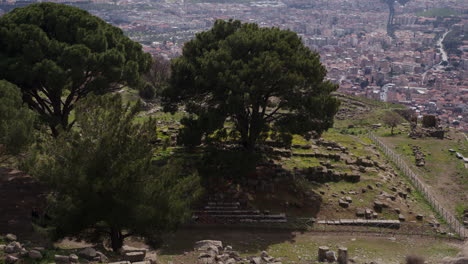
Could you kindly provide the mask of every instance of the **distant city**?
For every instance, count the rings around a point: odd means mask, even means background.
[[[170,1],[148,0],[74,0],[52,2],[71,4],[84,9],[121,28],[130,38],[141,43],[145,51],[168,59],[180,56],[184,43],[194,37],[196,33],[210,29],[216,19],[236,19],[246,22],[257,23],[262,26],[289,29],[298,33],[306,45],[320,53],[322,62],[328,68],[328,79],[341,85],[339,92],[408,105],[420,115],[435,114],[440,120],[440,124],[468,132],[468,16],[467,0],[411,0],[404,7],[396,3],[394,20],[395,38],[387,36],[388,6],[380,0],[282,0],[261,1],[239,0],[174,0]],[[18,6],[24,6],[37,1],[14,1],[0,0],[0,15]]]

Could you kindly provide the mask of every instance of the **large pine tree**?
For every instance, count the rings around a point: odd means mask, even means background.
[[[119,95],[109,96],[96,96],[92,95],[77,106],[76,113],[77,126],[72,131],[61,133],[57,139],[52,139],[31,159],[29,172],[47,184],[51,189],[48,213],[51,217],[57,238],[72,235],[80,235],[84,231],[107,234],[111,241],[114,252],[121,248],[126,237],[132,235],[151,236],[175,227],[190,216],[189,205],[199,192],[198,177],[194,174],[184,175],[180,165],[169,163],[165,168],[157,168],[152,163],[155,148],[152,143],[155,138],[155,120],[134,123],[140,105],[122,107],[122,100]]]
[[[272,138],[290,139],[292,134],[309,135],[312,131],[318,135],[332,126],[334,116],[338,109],[339,101],[330,94],[339,87],[325,80],[326,69],[320,62],[319,54],[306,47],[296,33],[278,28],[262,28],[255,24],[218,20],[211,30],[197,34],[196,38],[185,44],[182,56],[172,61],[170,87],[163,92],[166,111],[176,111],[179,104],[184,104],[187,111],[192,115],[182,121],[184,126],[180,136],[183,142],[188,145],[200,144],[202,137],[208,138],[212,133],[238,135],[243,146],[249,150],[253,150],[259,140],[266,138],[268,132]],[[234,123],[234,129],[226,132],[225,123]]]

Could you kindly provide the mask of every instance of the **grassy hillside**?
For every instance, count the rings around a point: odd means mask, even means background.
[[[468,142],[463,135],[454,131],[448,132],[449,138],[442,139],[428,138],[412,139],[408,137],[406,133],[407,129],[400,127],[402,133],[394,136],[389,136],[387,132],[380,131],[381,139],[394,149],[398,153],[402,154],[414,171],[420,175],[429,186],[433,187],[433,190],[439,195],[438,200],[444,203],[447,208],[460,217],[464,209],[468,209],[468,205],[466,201],[468,198],[468,168],[466,168],[464,162],[456,157],[454,152],[450,152],[449,149],[455,150],[465,156],[468,156]],[[416,146],[420,148],[425,157],[425,166],[421,167],[416,166],[414,154],[412,150],[412,146]]]
[[[314,262],[318,247],[325,244],[335,250],[340,246],[348,247],[350,256],[360,263],[374,261],[381,263],[402,263],[407,254],[424,254],[428,263],[438,263],[443,257],[456,255],[461,245],[453,241],[428,239],[414,234],[445,238],[440,232],[449,232],[448,228],[417,191],[371,142],[367,135],[372,124],[381,123],[386,111],[405,108],[401,105],[391,104],[338,94],[343,102],[334,127],[322,135],[322,140],[313,139],[307,140],[295,134],[291,149],[272,148],[286,155],[267,156],[269,164],[297,176],[286,178],[267,173],[270,189],[257,188],[260,183],[249,184],[250,180],[263,181],[261,168],[255,167],[244,180],[244,184],[233,184],[232,178],[242,174],[247,165],[240,157],[228,152],[220,152],[210,156],[197,149],[189,153],[174,144],[181,118],[186,114],[181,111],[173,115],[163,112],[157,103],[147,103],[147,109],[139,115],[139,121],[152,117],[158,120],[157,130],[162,150],[155,155],[155,160],[163,161],[173,155],[185,161],[184,166],[190,168],[207,164],[211,165],[223,159],[234,162],[224,167],[216,167],[214,171],[199,166],[198,173],[208,184],[207,194],[218,193],[227,194],[222,187],[235,185],[235,193],[240,197],[246,197],[249,206],[259,210],[269,210],[272,214],[285,213],[291,221],[289,226],[282,226],[280,230],[275,226],[266,224],[259,230],[248,225],[217,227],[207,225],[193,226],[165,236],[163,247],[156,251],[161,263],[195,263],[199,253],[192,251],[195,241],[206,239],[222,240],[226,245],[230,245],[243,256],[259,255],[265,249],[274,257],[281,257],[284,263]],[[425,179],[437,182],[443,172],[463,188],[467,177],[447,149],[453,148],[467,155],[468,146],[463,145],[454,134],[451,141],[438,141],[430,139],[413,140],[406,137],[407,127],[402,125],[396,128],[397,135],[389,137],[389,128],[383,127],[376,131],[389,144],[406,156],[409,163],[414,160],[407,144],[420,144],[425,152],[431,153],[427,158],[427,167],[422,172],[428,173]],[[386,219],[397,220],[401,213],[406,219],[399,230],[386,230],[384,235],[366,237],[362,232],[383,232],[377,228],[329,227],[317,224],[299,230],[294,221],[312,217],[320,220],[357,219],[356,212],[360,209],[374,209],[375,200],[384,201],[388,206],[376,215],[376,219]],[[297,172],[321,167],[337,175],[360,175],[358,183],[342,180],[317,181],[315,174],[308,178]],[[135,91],[121,90],[126,102],[133,103],[139,98]],[[73,252],[67,244],[57,244],[59,248],[49,252],[51,256],[57,252],[63,254]],[[347,208],[340,206],[338,201],[349,198],[353,199]],[[133,238],[126,243],[136,246],[145,245],[137,238]],[[464,204],[456,202],[453,210],[464,209]],[[441,227],[433,228],[428,225],[437,222],[441,223]],[[455,186],[451,185],[446,194],[451,196]],[[106,253],[113,260],[119,260],[117,256]],[[419,214],[425,216],[422,221],[415,218]],[[362,165],[358,160],[366,160],[367,165]],[[468,193],[466,188],[457,193]],[[405,192],[405,197],[399,195]],[[50,261],[48,256],[44,261]]]

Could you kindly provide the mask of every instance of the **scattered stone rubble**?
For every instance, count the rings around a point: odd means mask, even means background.
[[[241,257],[239,253],[235,251],[229,245],[223,248],[223,244],[221,241],[213,240],[202,240],[195,243],[195,250],[199,252],[198,260],[197,264],[283,264],[282,260],[269,255],[265,250],[261,252],[260,256]],[[348,249],[342,247],[338,249],[338,253],[325,246],[321,246],[318,250],[318,261],[332,263],[336,262],[339,264],[347,264],[349,260],[348,257]]]
[[[315,166],[307,168],[294,170],[296,175],[300,175],[309,180],[314,181],[320,183],[332,182],[345,181],[355,183],[360,181],[360,174],[357,172],[350,173],[346,172],[334,171],[330,165],[324,164],[326,166]]]
[[[422,152],[420,147],[409,144],[410,148],[411,147],[415,158],[416,166],[421,167],[425,166],[425,154]]]
[[[235,251],[229,246],[223,247],[222,241],[212,240],[204,240],[196,242],[195,246],[195,250],[200,252],[198,259],[198,264],[282,264],[281,259],[272,257],[265,251],[261,252],[260,256],[241,257],[239,253]]]
[[[24,263],[20,260],[24,258],[29,258],[35,261],[40,261],[44,259],[46,252],[45,248],[41,247],[33,247],[29,248],[17,241],[17,236],[11,234],[4,236],[9,243],[6,245],[0,245],[0,251],[6,252],[5,260],[5,264]],[[89,247],[80,250],[77,252],[66,255],[54,255],[54,263],[59,264],[88,263],[90,262],[99,263],[109,263],[109,260],[105,254],[93,248]],[[156,264],[156,258],[146,256],[146,249],[132,248],[123,246],[124,247],[121,253],[122,257],[122,261],[110,263],[111,264]]]

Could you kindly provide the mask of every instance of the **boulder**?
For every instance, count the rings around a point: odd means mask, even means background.
[[[17,252],[14,246],[12,245],[8,245],[4,248],[4,252],[8,254],[15,253]]]
[[[10,255],[8,255],[5,259],[5,263],[8,264],[12,264],[17,262],[18,260],[18,258]]]
[[[5,237],[6,240],[10,242],[16,241],[17,240],[17,236],[13,234],[7,234]]]
[[[337,261],[337,257],[336,252],[332,251],[328,251],[326,254],[326,260],[329,262],[333,262]]]
[[[381,213],[383,208],[384,208],[384,203],[380,201],[376,200],[374,202],[374,207],[375,211]]]
[[[31,249],[31,250],[35,250],[41,252],[41,253],[45,253],[45,248],[43,247],[34,247],[32,248]]]
[[[401,191],[399,192],[398,193],[398,194],[401,198],[406,199],[407,197],[407,193]]]
[[[6,254],[7,253],[9,254],[13,253],[17,253],[21,252],[22,249],[22,245],[18,242],[12,242],[6,246],[4,250]]]
[[[96,254],[97,256],[95,257],[99,259],[99,262],[104,263],[108,263],[109,261],[106,255],[101,252],[97,251]]]
[[[89,247],[78,252],[78,255],[86,259],[90,260],[94,259],[97,255],[96,249]]]
[[[40,251],[35,250],[31,250],[28,252],[28,256],[32,259],[42,259],[43,257]]]
[[[211,245],[211,246],[208,247],[206,251],[209,252],[215,256],[219,254],[219,248],[216,246]]]
[[[236,264],[236,260],[234,258],[230,258],[224,263],[227,264]]]
[[[69,255],[69,261],[72,263],[77,263],[79,262],[79,258],[76,254],[73,254]]]
[[[55,255],[54,257],[55,263],[60,264],[66,264],[70,263],[70,259],[69,256],[59,255]]]
[[[25,248],[21,248],[19,252],[19,254],[22,258],[23,257],[27,256],[29,252]]]
[[[356,216],[359,217],[364,217],[365,215],[365,210],[361,208],[357,208],[356,211]]]
[[[195,250],[207,250],[209,246],[214,246],[221,250],[223,248],[222,243],[221,241],[215,240],[204,240],[200,241],[197,241],[195,244]]]
[[[399,213],[398,219],[401,221],[405,221],[406,219],[404,215],[400,214]]]
[[[349,203],[344,200],[340,199],[339,202],[339,206],[343,207],[344,208],[348,208],[349,207]]]
[[[253,257],[250,262],[252,264],[262,264],[262,260],[261,257]]]
[[[366,219],[371,219],[373,216],[373,211],[371,209],[367,208],[365,210],[365,215]]]
[[[124,259],[133,263],[134,262],[139,262],[143,261],[146,255],[146,252],[142,251],[136,251],[134,252],[126,252],[124,256]]]

